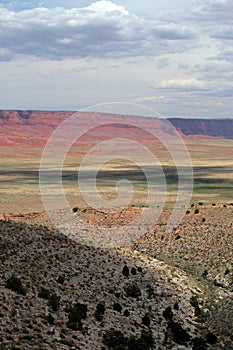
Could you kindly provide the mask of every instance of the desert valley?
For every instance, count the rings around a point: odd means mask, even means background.
[[[137,217],[146,206],[147,181],[140,165],[129,161],[135,149],[123,149],[122,160],[114,159],[103,164],[97,174],[97,186],[100,196],[111,202],[116,196],[116,182],[126,178],[133,184],[134,192],[131,202],[123,210],[105,212],[99,208],[93,208],[84,200],[78,186],[77,174],[82,160],[92,147],[111,138],[134,139],[148,148],[156,155],[163,170],[167,185],[165,202],[159,217],[149,229],[137,235],[127,244],[109,246],[98,244],[98,234],[95,244],[87,244],[88,230],[77,225],[76,231],[70,222],[56,226],[45,209],[40,192],[40,164],[43,151],[53,131],[75,112],[70,111],[0,110],[0,195],[0,253],[1,265],[0,288],[0,349],[60,349],[101,349],[144,350],[151,349],[172,350],[233,349],[233,268],[232,264],[233,164],[232,150],[233,142],[233,120],[195,119],[170,119],[168,123],[177,129],[190,155],[194,177],[192,197],[178,226],[168,233],[166,227],[172,212],[178,189],[178,175],[174,161],[164,145],[149,134],[133,126],[135,119],[141,125],[148,123],[150,129],[159,131],[160,123],[157,119],[133,116],[120,116],[123,125],[114,123],[117,116],[91,112],[77,112],[76,116],[80,130],[90,130],[74,143],[67,154],[62,168],[62,184],[72,219],[81,221],[93,227],[109,229],[116,227],[119,234],[125,230],[125,226]],[[105,120],[109,121],[101,128],[91,128],[95,120]],[[103,154],[99,151],[94,155],[95,159],[101,158]],[[145,169],[151,165],[143,158]],[[95,168],[91,168],[86,169],[87,174]],[[168,140],[171,135],[165,130]],[[53,172],[49,178],[53,183]]]

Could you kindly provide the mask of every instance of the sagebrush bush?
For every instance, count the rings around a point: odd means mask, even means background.
[[[11,290],[25,296],[27,292],[26,289],[27,288],[24,288],[20,279],[13,275],[6,281],[6,287]]]

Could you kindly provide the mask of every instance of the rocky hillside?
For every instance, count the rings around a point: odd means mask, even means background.
[[[7,221],[0,221],[0,258],[1,262],[0,289],[0,349],[66,350],[71,349],[107,349],[145,350],[154,349],[184,349],[207,349],[219,340],[198,318],[208,312],[203,307],[204,292],[179,269],[170,267],[154,258],[149,258],[138,252],[123,248],[106,250],[81,245],[65,236],[45,228]]]

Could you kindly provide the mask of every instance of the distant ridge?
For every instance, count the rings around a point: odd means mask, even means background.
[[[177,130],[181,132],[182,134],[187,136],[196,135],[200,135],[212,137],[216,137],[228,139],[233,139],[233,119],[194,119],[174,118],[167,119],[175,126]]]
[[[91,124],[96,118],[101,119],[105,114],[94,112],[57,111],[33,110],[0,110],[0,146],[11,146],[22,145],[36,147],[40,147],[45,145],[48,138],[56,127],[62,123],[67,118],[76,112],[78,118],[80,115],[80,127],[82,127],[83,120],[85,125]],[[167,118],[184,138],[213,139],[233,139],[233,119],[195,119],[173,118]],[[156,124],[156,118],[154,123],[153,118],[149,118],[150,120],[151,127],[156,129],[159,124]],[[114,123],[114,115],[109,113],[109,123]],[[128,121],[132,120],[133,116],[122,116],[123,120]],[[87,115],[87,118],[83,118],[83,115]],[[107,131],[111,134],[111,130]]]

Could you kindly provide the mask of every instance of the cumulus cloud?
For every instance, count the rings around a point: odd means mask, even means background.
[[[195,37],[194,31],[188,27],[173,23],[171,24],[153,19],[143,18],[130,13],[122,6],[117,5],[109,1],[100,1],[94,3],[87,7],[67,9],[60,7],[50,9],[42,7],[15,12],[8,9],[2,6],[0,13],[0,49],[6,51],[8,59],[16,55],[31,55],[56,60],[67,58],[94,57],[124,57],[135,56],[160,55],[164,53],[181,52],[192,46],[191,42]]]
[[[201,89],[205,88],[205,82],[203,81],[198,80],[194,78],[190,78],[192,79],[177,79],[167,80],[163,82],[162,86],[163,88],[182,89],[190,90],[197,89]]]

